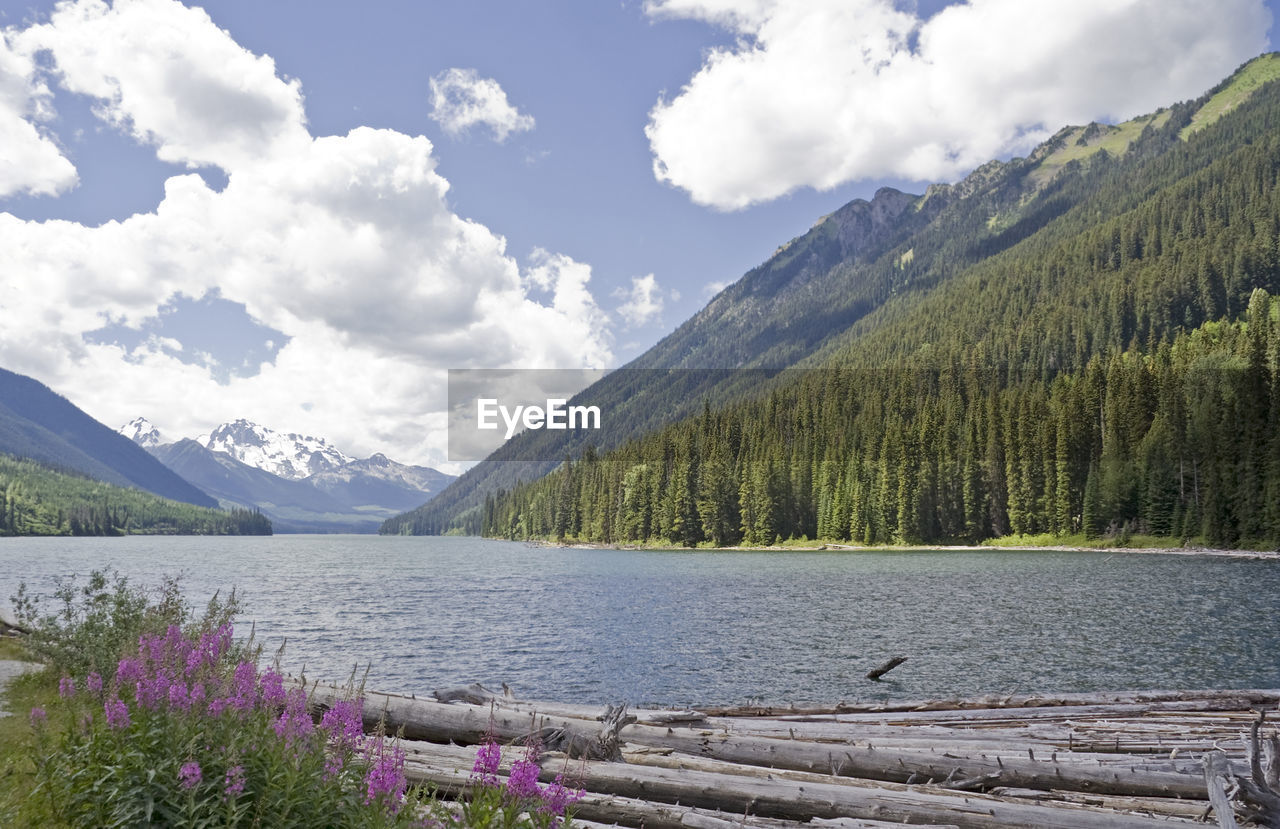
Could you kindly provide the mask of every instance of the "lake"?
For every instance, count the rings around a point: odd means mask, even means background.
[[[520,697],[578,702],[684,705],[847,701],[968,695],[1135,689],[1280,687],[1280,562],[1249,559],[1096,553],[997,551],[809,552],[627,551],[549,548],[471,538],[284,535],[264,538],[169,537],[0,539],[0,600],[6,611],[19,580],[47,594],[56,576],[113,566],[139,584],[154,584],[162,574],[181,573],[188,596],[198,602],[235,585],[249,607],[238,634],[256,622],[258,639],[271,650],[287,638],[284,664],[321,678],[345,678],[355,664],[370,665],[370,688],[419,693],[475,680],[495,688],[506,681]],[[863,678],[868,670],[896,653],[910,658],[879,684]]]

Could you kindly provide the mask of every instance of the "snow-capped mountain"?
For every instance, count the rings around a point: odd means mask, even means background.
[[[137,418],[118,431],[138,443],[169,468],[218,499],[225,506],[254,506],[271,518],[276,532],[375,532],[384,519],[421,505],[445,488],[455,478],[432,468],[400,464],[379,453],[365,459],[353,459],[322,438],[275,431],[244,419],[219,426],[207,435],[168,443],[146,418]]]
[[[144,417],[137,417],[116,431],[129,438],[144,449],[150,449],[168,442],[154,425]]]
[[[404,511],[415,507],[444,489],[455,478],[432,468],[400,464],[379,453],[365,459],[354,461],[338,469],[317,473],[306,480],[315,487],[345,502],[358,505],[381,505]]]
[[[374,478],[408,488],[424,491],[432,491],[439,487],[442,479],[451,481],[452,477],[431,468],[407,465],[391,460],[381,453],[376,453],[367,459],[355,460],[340,468],[317,473],[316,479],[334,482],[341,481],[350,481],[358,477]]]
[[[281,433],[242,418],[215,428],[211,433],[195,438],[196,442],[212,451],[225,453],[245,464],[291,480],[301,480],[315,474],[341,468],[354,460],[321,438],[293,433]]]

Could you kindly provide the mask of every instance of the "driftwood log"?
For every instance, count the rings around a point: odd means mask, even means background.
[[[651,829],[810,826],[832,820],[827,829],[869,829],[902,824],[966,827],[1126,827],[1200,825],[1209,817],[1234,820],[1242,828],[1275,825],[1269,811],[1275,791],[1280,738],[1267,734],[1255,711],[1280,703],[1280,690],[1076,695],[1001,698],[988,707],[973,699],[901,704],[859,703],[820,708],[782,707],[686,711],[530,702],[492,695],[484,705],[374,693],[364,693],[365,725],[403,734],[410,777],[452,796],[465,796],[475,755],[470,745],[492,738],[508,744],[536,741],[549,751],[541,760],[545,781],[559,773],[588,792],[575,814],[579,820]],[[320,707],[343,695],[341,688],[311,687],[311,702]]]
[[[1246,818],[1262,826],[1280,829],[1280,734],[1273,733],[1264,737],[1265,712],[1261,712],[1252,724],[1246,741],[1248,748],[1248,775],[1235,775],[1225,753],[1217,749],[1204,758],[1205,775],[1214,812],[1222,829],[1237,829],[1232,799],[1238,800]]]
[[[996,754],[881,748],[874,745],[762,738],[694,728],[658,727],[633,724],[620,728],[619,737],[629,742],[673,749],[695,756],[710,757],[740,764],[797,770],[904,783],[981,778],[985,786],[1006,786],[1145,796],[1208,799],[1204,776],[1173,771],[1155,771],[1068,762],[1060,756],[1004,758]],[[384,719],[388,733],[402,733],[407,739],[477,744],[489,736],[511,742],[548,728],[564,733],[563,739],[586,744],[599,738],[599,722],[505,711],[500,705],[481,706],[450,704],[370,692],[365,697],[364,714],[369,725]],[[340,691],[316,687],[313,701],[328,705]]]
[[[796,822],[845,818],[903,824],[962,827],[966,829],[1024,829],[1031,826],[1046,829],[1170,829],[1169,819],[1122,814],[1085,807],[1058,808],[980,795],[966,795],[923,787],[860,784],[847,780],[836,782],[801,782],[768,775],[762,777],[688,769],[671,769],[592,761],[571,761],[561,755],[546,755],[541,761],[544,782],[562,774],[576,785],[598,795],[621,799],[634,811],[637,803],[662,804]],[[441,791],[462,791],[468,786],[474,752],[456,747],[408,742],[401,743],[407,753],[406,774],[412,782],[429,783]],[[595,800],[599,807],[575,812],[588,820],[623,820],[623,815],[609,810],[607,800]],[[624,825],[650,827],[669,824],[631,817]]]
[[[483,687],[480,683],[472,683],[465,686],[457,686],[433,690],[431,695],[438,701],[444,703],[459,701],[477,705],[483,705],[498,698],[496,694]]]
[[[9,621],[0,616],[0,636],[17,636],[26,635],[30,633],[29,629],[15,622]]]
[[[879,681],[882,676],[907,661],[907,657],[903,656],[895,656],[866,674],[866,678],[873,681]]]

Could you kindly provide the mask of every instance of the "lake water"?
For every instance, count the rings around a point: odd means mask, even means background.
[[[545,548],[480,539],[355,536],[280,536],[263,538],[0,539],[0,601],[6,609],[19,580],[48,593],[53,577],[112,565],[135,582],[153,585],[161,574],[181,573],[189,596],[198,602],[235,585],[250,610],[238,633],[256,621],[259,640],[273,648],[287,637],[286,665],[306,664],[309,677],[344,678],[355,663],[370,663],[370,688],[421,693],[436,687],[478,681],[495,688],[505,681],[523,698],[684,705],[746,702],[824,702],[961,695],[1132,689],[1280,687],[1280,562],[1245,559],[1065,552],[803,552],[619,551]],[[910,658],[879,684],[864,679],[867,670],[896,653]]]

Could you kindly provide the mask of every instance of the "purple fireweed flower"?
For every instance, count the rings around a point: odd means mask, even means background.
[[[473,765],[472,774],[473,778],[483,785],[495,786],[499,785],[497,775],[501,761],[501,749],[492,738],[488,738],[478,749],[476,759]]]
[[[366,803],[372,803],[377,800],[385,798],[391,811],[397,812],[407,784],[403,771],[405,752],[398,747],[393,746],[388,753],[386,742],[378,738],[376,754],[370,746],[369,759],[371,764],[366,776]]]
[[[333,707],[325,712],[321,721],[321,727],[329,731],[332,739],[340,745],[357,745],[363,733],[362,718],[363,699],[354,700],[342,700],[334,703]]]
[[[90,672],[86,678],[86,687],[89,692],[95,694],[101,693],[103,686],[103,681],[101,675],[96,672]]]
[[[273,669],[269,669],[262,674],[260,682],[263,704],[270,707],[275,707],[284,703],[286,699],[286,693],[283,687],[283,676]]]
[[[37,728],[43,726],[47,721],[47,713],[43,707],[35,706],[29,711],[29,720],[32,727]]]
[[[325,763],[323,771],[323,779],[327,781],[339,775],[344,767],[344,760],[341,754],[334,753],[328,756]]]
[[[189,710],[191,703],[189,692],[186,683],[179,681],[170,685],[168,689],[168,702],[171,709],[185,711]]]
[[[288,694],[285,709],[273,727],[278,737],[286,741],[286,745],[291,745],[297,740],[309,736],[313,729],[313,723],[306,709],[306,694],[301,688],[295,688]]]
[[[163,662],[165,653],[165,643],[164,639],[158,636],[148,635],[142,635],[139,641],[139,655],[144,658],[149,659],[152,663],[159,664]]]
[[[231,703],[232,707],[239,711],[247,711],[252,709],[256,702],[256,687],[257,683],[256,668],[251,662],[246,661],[238,664],[235,670],[232,689]]]
[[[233,626],[229,623],[223,623],[210,636],[208,652],[210,659],[210,664],[214,663],[230,649],[233,636]]]
[[[226,771],[224,779],[224,798],[229,799],[233,799],[243,793],[245,788],[245,776],[243,767],[237,764]]]
[[[120,729],[127,728],[131,723],[128,706],[122,701],[116,697],[104,703],[104,713],[108,726],[114,729]]]
[[[210,700],[207,708],[209,715],[215,718],[219,717],[229,705],[229,699],[222,697],[217,697]]]
[[[144,671],[141,659],[123,659],[119,661],[116,676],[116,681],[118,685],[124,685],[131,682],[137,682],[143,675]]]
[[[537,780],[541,769],[534,763],[527,760],[518,760],[513,764],[506,782],[506,792],[515,799],[535,798],[541,795]]]
[[[170,682],[163,672],[158,672],[154,677],[143,677],[139,679],[135,688],[135,699],[138,704],[148,709],[154,709],[163,701],[168,701]]]
[[[181,766],[179,773],[180,786],[185,790],[190,790],[200,783],[202,778],[202,772],[198,763],[194,761],[189,761]]]
[[[543,788],[542,795],[543,802],[538,811],[553,817],[552,826],[558,825],[558,819],[564,816],[567,808],[580,800],[584,795],[583,790],[570,789],[563,785],[563,775],[557,775],[552,782]]]
[[[63,698],[68,698],[74,695],[76,690],[74,680],[68,676],[63,676],[59,682],[59,695]]]

